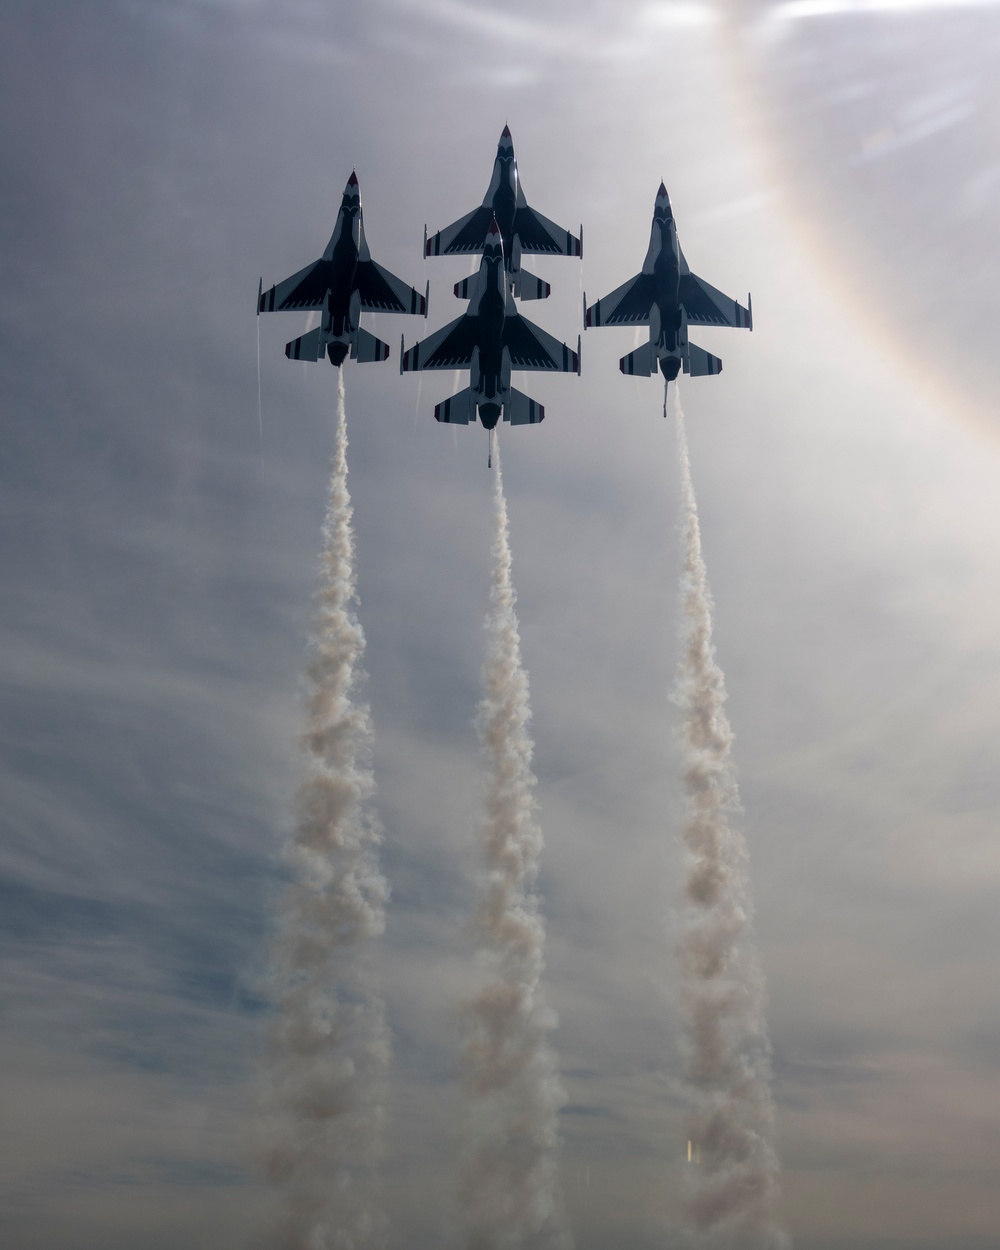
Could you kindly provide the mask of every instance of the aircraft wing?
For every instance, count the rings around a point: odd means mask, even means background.
[[[258,312],[323,309],[326,291],[334,286],[333,267],[331,261],[320,259],[262,293],[259,300]]]
[[[586,323],[588,327],[607,325],[648,325],[655,291],[653,274],[640,273],[609,294],[586,310]]]
[[[531,208],[526,206],[516,209],[512,233],[519,237],[522,253],[542,253],[582,257],[582,238],[577,237]]]
[[[355,284],[360,293],[362,309],[368,311],[402,313],[426,315],[426,297],[375,262],[370,260],[359,260],[356,270]]]
[[[466,314],[415,344],[401,356],[400,372],[430,369],[456,369],[470,364],[478,339],[478,316]]]
[[[724,294],[690,271],[680,277],[679,301],[686,311],[689,324],[724,326],[740,328],[752,328],[752,315],[750,310]]]
[[[565,372],[579,372],[579,354],[520,315],[508,315],[504,325],[503,346],[510,350],[511,368],[536,371],[547,370]]]
[[[494,212],[492,204],[479,206],[470,213],[425,240],[425,256],[462,253],[477,253],[483,251],[483,243],[493,219]]]

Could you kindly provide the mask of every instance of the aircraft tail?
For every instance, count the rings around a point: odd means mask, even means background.
[[[316,362],[324,355],[325,344],[322,340],[321,327],[316,327],[304,335],[286,344],[285,354],[289,359]]]
[[[515,296],[522,300],[535,300],[548,298],[551,292],[551,285],[547,282],[530,273],[520,269],[515,276],[513,292]]]
[[[356,332],[352,344],[351,357],[361,362],[385,361],[390,353],[389,345],[360,327]]]
[[[648,342],[627,355],[621,358],[619,364],[622,374],[648,377],[657,372],[657,357],[654,343]]]
[[[550,283],[520,269],[513,277],[513,295],[522,300],[534,300],[548,298],[551,292]],[[454,284],[454,295],[461,299],[471,299],[474,293],[475,285],[479,277],[478,271]]]
[[[722,360],[699,347],[693,343],[689,343],[689,356],[685,364],[685,372],[693,376],[715,375],[722,372]]]
[[[471,388],[466,388],[453,396],[443,401],[435,406],[434,415],[436,421],[443,423],[468,425],[470,421],[475,419],[476,406]]]
[[[534,424],[540,423],[544,418],[544,406],[523,393],[510,386],[504,404],[504,420],[509,421],[511,425]]]

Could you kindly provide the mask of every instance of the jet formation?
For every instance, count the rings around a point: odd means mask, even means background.
[[[483,254],[478,273],[455,286],[456,296],[469,298],[467,313],[407,350],[401,342],[400,373],[413,370],[470,368],[470,386],[435,406],[435,419],[443,423],[468,424],[477,414],[485,429],[493,431],[501,417],[513,425],[540,423],[544,416],[543,406],[510,385],[511,369],[580,372],[579,340],[575,351],[520,315],[516,307],[500,227],[494,215],[481,245]]]
[[[511,385],[512,370],[581,372],[579,335],[575,351],[521,315],[515,301],[546,299],[551,284],[521,267],[524,254],[583,258],[583,229],[576,236],[529,206],[521,183],[510,130],[505,126],[499,141],[491,180],[481,205],[433,235],[424,234],[424,256],[481,255],[478,271],[454,285],[455,296],[468,301],[466,313],[407,349],[401,341],[400,371],[469,369],[469,386],[434,406],[435,420],[451,425],[479,421],[491,433],[501,419],[513,425],[536,424],[544,418],[544,407]],[[661,182],[655,202],[649,246],[641,272],[588,308],[584,294],[584,329],[602,326],[648,326],[649,341],[620,359],[622,374],[664,378],[664,416],[668,385],[682,373],[699,376],[721,373],[723,361],[689,340],[689,325],[752,328],[752,304],[741,305],[692,272],[681,248],[666,186]],[[390,346],[360,326],[361,312],[390,312],[428,316],[429,282],[423,294],[373,261],[365,235],[358,178],[352,171],[329,243],[319,259],[265,291],[259,283],[257,312],[308,311],[321,314],[319,324],[285,345],[289,359],[318,362],[325,355],[336,368],[348,358],[361,362],[386,361]]]

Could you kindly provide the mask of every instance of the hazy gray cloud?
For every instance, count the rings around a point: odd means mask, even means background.
[[[469,265],[421,259],[421,237],[482,200],[500,128],[510,122],[529,199],[553,219],[586,227],[584,263],[537,259],[554,297],[528,314],[569,340],[582,306],[640,269],[658,179],[667,180],[689,262],[717,287],[754,294],[754,335],[704,329],[699,341],[725,359],[723,375],[685,384],[692,461],[740,782],[772,1032],[787,1221],[801,1248],[995,1246],[997,850],[997,444],[975,395],[991,394],[996,276],[994,14],[988,7],[791,21],[773,45],[738,38],[764,10],[689,6],[515,5],[503,29],[484,5],[334,7],[303,3],[27,4],[14,1],[0,15],[0,224],[4,230],[0,432],[0,758],[5,1102],[0,1237],[13,1247],[203,1246],[249,1242],[262,1213],[253,1146],[262,954],[292,790],[302,665],[332,437],[333,371],[283,359],[300,318],[261,319],[263,441],[258,430],[255,290],[312,260],[328,237],[342,184],[356,165],[375,257],[419,286],[430,277],[432,327],[461,311],[449,288]],[[680,877],[670,684],[676,653],[676,466],[658,383],[619,375],[633,335],[609,329],[583,335],[583,378],[522,378],[548,410],[542,426],[503,434],[515,586],[534,712],[549,994],[571,1112],[561,1117],[567,1209],[580,1246],[661,1244],[678,1212],[686,1157],[672,941]],[[452,379],[398,377],[394,360],[346,370],[359,579],[391,907],[380,960],[395,1048],[387,1186],[396,1242],[457,1245],[457,1009],[471,982],[468,925],[477,772],[471,718],[479,690],[491,527],[485,434],[436,427],[429,413]],[[423,322],[379,317],[372,327],[393,345],[427,332]]]

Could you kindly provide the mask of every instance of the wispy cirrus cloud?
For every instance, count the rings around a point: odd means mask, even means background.
[[[776,5],[769,11],[768,18],[776,20],[793,20],[844,14],[890,13],[908,13],[917,11],[980,8],[996,8],[999,0],[787,0]]]

